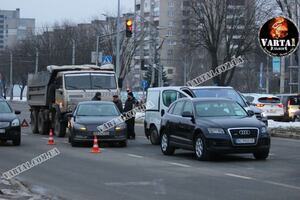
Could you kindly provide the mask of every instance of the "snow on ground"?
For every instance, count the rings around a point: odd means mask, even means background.
[[[281,122],[270,120],[268,120],[268,128],[298,128],[298,126],[300,130],[300,122]]]

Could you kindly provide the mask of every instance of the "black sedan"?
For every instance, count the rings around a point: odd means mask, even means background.
[[[111,120],[120,116],[121,114],[115,104],[111,102],[101,101],[88,101],[86,102],[82,102],[78,104],[73,114],[69,124],[69,130],[70,132],[69,137],[69,141],[72,146],[77,146],[81,142],[92,142],[94,135],[97,135],[98,140],[101,142],[108,142],[118,143],[123,147],[127,146],[127,139],[126,126],[125,122],[121,123],[114,127],[109,130],[100,133],[97,128],[97,126],[101,125]]]
[[[13,145],[18,146],[21,144],[21,131],[20,122],[16,115],[16,114],[20,114],[20,111],[15,111],[14,113],[12,109],[10,106],[5,100],[0,97],[0,141],[5,142],[8,140],[12,140],[13,144]]]
[[[255,118],[253,111],[246,112],[242,106],[233,100],[217,98],[196,98],[194,99],[180,99],[174,102],[170,107],[168,111],[162,118],[161,141],[161,150],[166,155],[172,155],[176,148],[180,148],[194,151],[197,159],[202,160],[210,159],[213,154],[240,153],[252,153],[256,159],[264,160],[268,157],[270,146],[270,136],[264,123]]]

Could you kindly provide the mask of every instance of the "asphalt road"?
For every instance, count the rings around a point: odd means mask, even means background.
[[[128,147],[124,148],[104,146],[101,154],[90,154],[90,146],[72,148],[65,138],[55,138],[56,146],[48,146],[46,136],[32,134],[28,128],[22,129],[22,146],[16,147],[6,144],[0,144],[0,172],[2,173],[55,147],[62,153],[54,158],[21,174],[17,178],[25,183],[35,191],[50,195],[54,198],[58,196],[65,199],[79,200],[83,199],[134,200],[160,200],[227,199],[243,199],[300,200],[300,140],[272,138],[271,155],[267,161],[257,161],[250,155],[244,155],[224,156],[214,161],[202,162],[195,160],[193,153],[188,151],[177,151],[174,156],[164,156],[161,152],[159,146],[152,146],[144,136],[143,126],[136,126],[137,137],[135,141],[129,141]],[[13,103],[13,107],[22,111],[21,119],[29,117],[29,113],[24,111],[28,109],[23,103]]]

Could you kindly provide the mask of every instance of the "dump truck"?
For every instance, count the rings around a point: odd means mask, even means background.
[[[66,133],[66,129],[68,124],[68,118],[75,108],[78,103],[82,101],[91,100],[96,92],[101,92],[102,100],[112,100],[112,96],[119,93],[118,85],[115,73],[113,70],[114,66],[109,64],[100,66],[92,65],[76,65],[54,66],[55,65],[48,66],[46,71],[42,71],[37,73],[28,75],[28,83],[27,100],[30,107],[31,128],[33,133],[48,134],[51,127],[55,135],[59,137],[64,137]]]

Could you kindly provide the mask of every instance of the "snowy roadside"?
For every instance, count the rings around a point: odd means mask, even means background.
[[[50,197],[40,194],[33,192],[27,187],[19,181],[14,179],[7,180],[5,179],[0,179],[0,200],[4,199],[7,200],[13,199],[20,200],[50,200],[54,198]],[[55,199],[59,199],[60,198],[55,197]]]
[[[268,130],[271,135],[275,137],[282,137],[287,138],[300,139],[300,122],[279,122],[271,120],[268,120]]]

